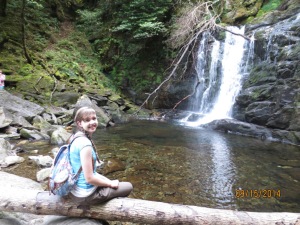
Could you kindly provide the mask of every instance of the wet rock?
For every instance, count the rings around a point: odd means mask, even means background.
[[[22,116],[15,116],[13,119],[13,121],[11,125],[17,127],[21,127],[31,129],[35,128]]]
[[[80,96],[81,95],[75,92],[55,92],[53,95],[53,101],[57,103],[56,104],[62,107],[65,107],[67,102],[68,105],[69,104],[75,104],[78,99]]]
[[[22,137],[27,139],[40,140],[47,140],[51,138],[48,135],[44,134],[43,134],[40,132],[36,130],[30,130],[23,128],[20,131],[21,138]]]
[[[227,132],[235,134],[243,135],[258,138],[263,140],[267,139],[270,140],[284,143],[289,144],[293,144],[300,145],[300,132],[290,131],[276,129],[270,129],[263,126],[261,126],[249,123],[239,121],[232,119],[224,119],[220,120],[216,120],[201,126],[203,127],[224,132],[227,133]]]
[[[0,107],[0,128],[6,127],[8,126],[12,123],[12,119],[8,117],[7,116],[4,111],[3,107]]]
[[[20,137],[20,135],[16,133],[12,133],[8,134],[0,134],[0,138],[11,139],[19,139]]]
[[[41,155],[37,156],[30,156],[27,158],[33,161],[40,167],[51,167],[53,162],[53,159],[49,156],[44,156]]]
[[[54,131],[58,128],[53,125],[52,125],[48,122],[42,117],[40,116],[36,116],[33,120],[33,125],[36,129],[40,130],[41,133],[45,134],[50,136],[52,133]]]
[[[18,156],[7,156],[6,158],[5,156],[4,162],[5,163],[0,166],[3,167],[7,167],[11,165],[18,164],[23,162],[26,160],[22,157]]]
[[[255,0],[245,1],[234,0],[230,1],[226,2],[226,3],[224,7],[227,12],[227,13],[224,14],[222,19],[225,23],[229,23],[231,24],[235,22],[235,21],[239,21],[249,17],[251,16],[255,16],[258,12],[263,4],[263,0]]]
[[[70,122],[72,119],[73,110],[68,110],[64,108],[61,107],[49,106],[46,108],[46,112],[48,113],[43,114],[44,119],[46,119],[46,121],[52,124],[58,124],[62,125],[70,123]]]
[[[256,102],[252,103],[248,106],[246,110],[245,115],[246,122],[253,123],[260,125],[265,125],[270,117],[272,116],[275,110],[276,104],[277,103],[266,101],[262,102]]]
[[[51,152],[54,158],[56,156],[59,150],[59,147],[56,147],[52,149]]]
[[[10,143],[4,139],[2,138],[0,138],[0,164],[3,163],[4,163],[4,159],[8,156],[10,155],[14,155],[12,151],[12,148]]]
[[[51,171],[51,168],[45,168],[43,169],[38,171],[36,175],[37,181],[40,182],[46,180],[47,180],[50,175]]]
[[[277,111],[272,115],[271,115],[266,124],[267,127],[282,129],[284,130],[288,128],[290,124],[291,119],[293,118],[294,110],[294,109],[288,106],[282,108]]]
[[[0,171],[0,186],[3,187],[10,187],[26,189],[41,190],[41,185],[35,181],[31,180],[32,179],[25,178],[15,175],[9,173],[3,172]]]
[[[51,144],[57,145],[61,146],[60,145],[66,144],[68,139],[69,139],[72,134],[66,131],[64,128],[60,127],[52,133],[51,138]]]
[[[110,173],[112,173],[118,171],[123,171],[125,170],[125,166],[123,162],[121,160],[114,158],[110,158],[112,159],[108,159],[104,166],[103,170],[103,174],[106,175]]]

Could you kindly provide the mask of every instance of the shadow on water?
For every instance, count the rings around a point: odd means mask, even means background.
[[[134,192],[131,197],[165,202],[208,207],[253,211],[300,212],[300,147],[260,141],[256,139],[194,128],[190,128],[162,122],[152,121],[134,121],[126,124],[122,124],[103,130],[99,129],[93,138],[97,147],[100,158],[106,162],[116,160],[123,164],[105,175],[109,177],[132,182],[134,186]],[[32,171],[32,178],[35,179],[36,168],[31,164],[25,163],[14,170],[14,174],[27,171],[25,177],[29,176],[28,171]],[[43,146],[46,155],[53,146]]]

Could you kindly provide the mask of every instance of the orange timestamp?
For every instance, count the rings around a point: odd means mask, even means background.
[[[280,198],[281,196],[281,191],[279,188],[278,190],[272,189],[236,189],[235,192],[235,197],[238,198],[272,198],[272,197],[276,198]]]

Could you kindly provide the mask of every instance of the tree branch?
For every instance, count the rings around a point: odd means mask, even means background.
[[[152,95],[156,94],[158,90],[174,76],[176,71],[190,48],[192,53],[196,44],[195,40],[204,32],[208,32],[213,31],[217,29],[221,29],[242,37],[249,41],[252,40],[248,37],[231,31],[223,27],[216,24],[216,22],[220,17],[209,9],[213,9],[212,2],[201,2],[194,6],[188,6],[182,16],[178,18],[176,23],[178,28],[173,33],[170,38],[167,42],[174,48],[177,48],[178,46],[182,46],[178,52],[177,56],[175,58],[172,62],[170,68],[174,67],[173,68],[170,73],[164,81],[158,85],[154,91],[149,94],[146,99],[142,104],[137,112],[139,112],[144,105],[147,104]],[[175,105],[173,109],[177,107],[180,103],[188,98],[194,94],[195,90],[194,89],[193,93],[185,97]],[[183,68],[183,72],[186,71],[188,60]],[[188,59],[190,57],[190,53],[187,56]],[[199,85],[197,83],[196,87]],[[157,98],[155,97],[153,101]],[[183,43],[188,42],[185,44]]]

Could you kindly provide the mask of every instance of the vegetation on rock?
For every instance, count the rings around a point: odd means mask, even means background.
[[[151,2],[143,0],[125,1],[118,0],[110,1],[100,0],[96,1],[74,0],[63,1],[59,0],[42,1],[30,0],[1,0],[0,19],[0,67],[7,75],[7,87],[11,89],[17,88],[18,92],[35,94],[50,97],[57,88],[82,92],[95,90],[103,92],[110,90],[117,92],[121,90],[138,92],[135,96],[151,91],[165,79],[169,72],[168,68],[172,67],[179,49],[197,32],[207,29],[213,29],[216,24],[226,20],[226,15],[235,9],[221,1],[194,1],[162,0]],[[270,10],[268,4],[272,5],[271,9],[278,5],[277,0],[272,0],[265,4],[265,11]],[[255,16],[261,5],[261,0],[252,1],[257,10],[250,15]],[[242,19],[233,17],[232,24]],[[33,100],[41,100],[34,96]],[[240,18],[247,18],[246,14]]]

